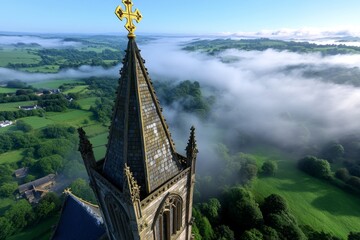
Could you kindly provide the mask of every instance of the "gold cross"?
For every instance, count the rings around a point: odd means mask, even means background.
[[[133,22],[134,19],[138,23],[141,21],[142,17],[142,16],[139,10],[137,8],[134,13],[133,11],[132,13],[132,7],[133,5],[132,0],[122,0],[122,2],[125,6],[125,10],[124,12],[120,6],[119,5],[116,9],[115,13],[122,22],[123,18],[126,18],[127,22],[126,21],[125,27],[129,32],[128,37],[131,38],[135,37],[135,35],[134,33],[136,29],[136,27]]]

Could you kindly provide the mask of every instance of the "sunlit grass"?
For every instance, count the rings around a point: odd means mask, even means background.
[[[277,162],[279,167],[278,171],[274,177],[261,177],[255,180],[252,189],[257,199],[260,200],[273,193],[279,194],[287,200],[291,211],[297,218],[300,225],[309,225],[316,229],[331,233],[339,237],[345,238],[350,231],[359,231],[360,227],[360,197],[355,196],[343,191],[339,188],[332,185],[328,182],[310,176],[300,171],[296,167],[296,161],[280,153],[273,152],[266,155],[265,152],[254,154],[257,156],[259,165],[266,160],[272,160]]]

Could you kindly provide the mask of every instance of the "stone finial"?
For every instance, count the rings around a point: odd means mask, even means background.
[[[195,159],[197,155],[198,151],[195,136],[195,128],[193,125],[190,130],[190,135],[187,147],[186,146],[186,150],[187,158],[190,160]]]

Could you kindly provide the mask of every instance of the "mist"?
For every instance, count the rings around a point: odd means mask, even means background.
[[[199,53],[181,51],[181,47],[185,42],[164,39],[141,47],[143,56],[146,60],[149,71],[154,80],[178,82],[184,80],[198,81],[206,89],[216,89],[211,93],[217,97],[209,120],[203,121],[180,110],[175,105],[166,108],[164,112],[166,118],[170,124],[170,128],[178,145],[176,150],[182,152],[188,139],[188,130],[192,124],[197,128],[197,135],[200,152],[203,158],[210,156],[212,147],[220,141],[235,144],[240,143],[242,138],[249,136],[257,141],[269,141],[280,146],[295,148],[302,146],[317,146],[336,139],[348,134],[359,132],[360,128],[360,96],[360,89],[349,85],[340,85],[321,81],[320,79],[303,77],[302,68],[291,71],[285,71],[286,67],[302,64],[323,68],[339,66],[346,67],[360,67],[360,55],[348,55],[322,56],[318,54],[302,54],[269,50],[261,52],[257,51],[246,51],[228,50],[215,57]],[[225,63],[221,60],[227,57],[237,60],[230,63]]]
[[[1,36],[0,34],[0,45],[12,45],[21,43],[26,44],[39,44],[41,47],[46,48],[54,48],[71,47],[78,46],[82,44],[80,42],[70,41],[64,41],[64,39],[60,38],[45,38],[33,36]]]
[[[83,65],[76,69],[66,69],[62,70],[57,73],[29,73],[15,70],[6,68],[0,68],[0,83],[9,81],[18,80],[28,83],[43,81],[62,79],[76,79],[92,77],[92,76],[97,77],[119,77],[119,73],[120,65],[115,66],[110,68],[105,68],[97,66],[96,67]]]
[[[165,38],[149,42],[140,46],[142,55],[146,61],[146,65],[153,80],[178,82],[186,80],[198,81],[207,94],[214,95],[216,100],[208,120],[202,120],[193,115],[184,112],[175,104],[171,106],[164,106],[164,113],[177,144],[177,151],[184,153],[191,125],[196,126],[198,143],[202,159],[213,156],[213,147],[220,142],[233,145],[240,145],[244,138],[251,139],[256,142],[271,142],[283,147],[299,148],[305,146],[317,146],[340,138],[345,135],[358,132],[360,128],[360,97],[360,88],[349,85],[341,85],[323,81],[317,78],[305,77],[303,73],[310,67],[314,69],[326,69],[330,67],[343,67],[347,68],[360,67],[360,55],[346,55],[324,56],[316,53],[302,54],[283,51],[268,50],[264,51],[240,51],[232,49],[223,52],[216,56],[209,56],[205,54],[194,52],[188,52],[181,50],[183,45],[193,40],[187,38]],[[27,73],[0,67],[0,83],[12,80],[21,80],[29,83],[48,80],[85,78],[93,76],[100,77],[119,77],[119,70],[121,65],[108,69],[100,67],[83,66],[78,69],[71,69],[63,70],[58,73]],[[299,65],[303,67],[290,69],[288,68]],[[228,63],[227,59],[233,60]]]
[[[225,33],[221,33],[222,37],[241,38],[266,38],[283,40],[288,41],[288,40],[295,41],[308,41],[306,42],[322,45],[326,44],[337,45],[343,45],[360,47],[360,32],[358,27],[354,26],[355,27],[335,27],[330,29],[312,28],[303,28],[297,29],[285,28],[278,30],[264,30],[256,32],[247,32]]]

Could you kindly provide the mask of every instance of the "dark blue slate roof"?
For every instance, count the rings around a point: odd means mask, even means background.
[[[92,240],[99,239],[105,232],[105,228],[102,223],[102,219],[87,205],[74,197],[74,196],[70,194],[66,198],[58,225],[52,239],[55,240]]]

